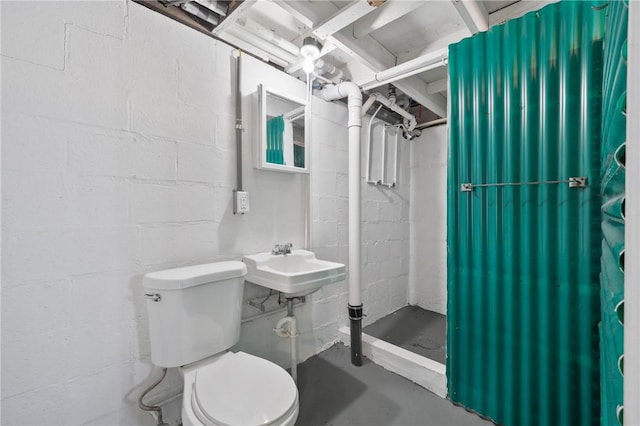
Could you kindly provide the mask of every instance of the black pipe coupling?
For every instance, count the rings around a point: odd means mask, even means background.
[[[363,304],[362,304],[355,306],[348,304],[348,309],[349,319],[352,320],[361,320],[363,317]]]
[[[363,366],[362,355],[362,329],[363,305],[361,304],[356,306],[348,305],[348,310],[350,322],[351,359],[352,364],[356,366]]]

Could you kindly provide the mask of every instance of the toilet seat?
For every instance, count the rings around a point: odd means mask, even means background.
[[[219,357],[213,362],[197,369],[192,386],[191,404],[195,415],[204,425],[235,426],[262,426],[280,424],[298,411],[298,394],[296,385],[286,371],[272,362],[241,352],[234,353],[228,352]]]

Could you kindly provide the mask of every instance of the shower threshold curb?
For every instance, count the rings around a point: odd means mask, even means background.
[[[433,360],[419,355],[364,333],[362,335],[362,351],[363,355],[375,363],[390,371],[408,379],[441,397],[446,399],[447,391],[446,366]],[[350,346],[350,329],[345,326],[339,328],[339,335],[341,342],[347,346]]]

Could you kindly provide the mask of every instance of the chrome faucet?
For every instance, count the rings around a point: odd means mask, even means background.
[[[292,243],[289,243],[285,244],[276,244],[272,250],[272,254],[275,255],[281,255],[290,254],[291,252],[292,247]]]

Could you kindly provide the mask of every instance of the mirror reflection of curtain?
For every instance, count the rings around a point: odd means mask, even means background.
[[[266,159],[268,163],[284,164],[284,157],[283,153],[284,137],[285,124],[283,116],[279,116],[267,120],[267,140]]]
[[[294,144],[294,166],[303,168],[305,166],[304,162],[305,156],[305,147],[297,144]]]

